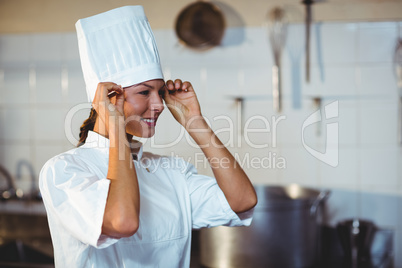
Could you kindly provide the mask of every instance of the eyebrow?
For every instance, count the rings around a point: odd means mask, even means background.
[[[147,87],[151,89],[154,89],[154,87],[150,85],[143,82],[144,83],[140,83],[133,85],[134,87],[141,86],[141,85]],[[163,84],[159,90],[163,89],[166,85],[167,84]]]
[[[141,86],[141,85],[147,87],[151,89],[154,89],[154,87],[145,83],[141,83],[133,85],[134,87]]]

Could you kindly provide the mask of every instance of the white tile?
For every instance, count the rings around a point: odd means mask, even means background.
[[[34,148],[35,159],[33,162],[35,168],[36,174],[36,176],[39,176],[39,172],[40,172],[44,164],[51,158],[63,152],[64,150],[63,146],[58,144],[53,145],[43,144],[36,144]]]
[[[65,33],[61,34],[61,58],[62,62],[69,62],[73,61],[78,62],[80,61],[79,54],[78,43],[77,36],[75,32],[71,32],[73,33]]]
[[[384,228],[396,228],[398,223],[398,209],[397,211],[398,203],[398,197],[391,195],[387,195],[375,193],[371,193],[363,192],[361,195],[361,217],[372,221],[378,226]]]
[[[281,146],[287,146],[289,145],[302,147],[303,138],[306,145],[315,148],[324,142],[322,133],[320,134],[322,127],[320,121],[309,125],[306,124],[310,117],[315,118],[315,113],[320,109],[311,99],[303,99],[301,109],[293,109],[291,101],[287,100],[283,100],[283,113],[275,115],[275,124],[272,119],[272,125],[276,124],[277,143]]]
[[[320,30],[321,37],[322,59],[325,64],[330,63],[352,63],[356,62],[356,57],[358,25],[355,23],[323,23]]]
[[[169,54],[164,58],[163,66],[183,66],[202,67],[205,63],[204,58],[207,52],[208,51],[202,51],[189,48],[180,43],[177,39],[174,32],[172,32],[167,34],[167,38],[166,43],[169,47]],[[216,47],[211,49],[217,49]]]
[[[172,46],[168,42],[168,36],[170,36],[170,33],[169,35],[168,31],[171,32],[170,30],[162,29],[154,29],[153,32],[158,49],[159,54],[162,65],[163,66],[168,62],[169,58],[169,52],[168,47]]]
[[[26,104],[30,102],[29,76],[29,70],[28,66],[17,68],[8,68],[4,69],[4,87],[3,89],[4,103],[11,104]]]
[[[361,148],[359,152],[360,156],[359,156],[361,163],[360,167],[361,181],[362,186],[382,186],[397,187],[398,181],[397,168],[400,164],[398,161],[398,149],[391,146],[385,147],[381,148]]]
[[[385,145],[383,144],[392,145],[398,144],[397,143],[398,109],[398,103],[397,99],[393,100],[371,99],[363,99],[359,101],[360,110],[359,108],[360,131],[359,136],[360,144],[365,145]]]
[[[241,122],[238,116],[235,102],[230,100],[225,100],[218,103],[212,103],[206,106],[203,110],[203,114],[207,121],[220,139],[225,144],[232,147],[238,147],[242,146],[238,144],[238,140]]]
[[[191,65],[193,68],[195,65],[199,66],[202,62],[202,53],[187,48],[182,44],[179,41],[174,30],[162,30],[157,32],[155,36],[161,58],[161,62],[163,67],[177,66],[182,66]]]
[[[221,42],[221,45],[225,47],[235,47],[240,45],[244,43],[246,38],[246,27],[238,27],[234,26],[232,27],[228,25],[227,24],[227,28],[225,30],[224,35]]]
[[[345,65],[341,66],[329,65],[325,65],[324,72],[324,78],[322,81],[321,78],[320,71],[318,67],[313,66],[311,69],[311,79],[309,83],[302,79],[303,96],[322,96],[327,97],[348,96],[352,96],[356,94],[356,69],[354,65]]]
[[[318,160],[309,154],[304,148],[298,147],[285,147],[280,149],[280,155],[284,160],[286,164],[286,168],[282,169],[282,179],[281,183],[295,183],[300,184],[304,186],[317,186],[319,181],[318,174]]]
[[[59,103],[63,102],[63,97],[61,83],[61,65],[55,65],[51,66],[36,66],[36,103]]]
[[[321,125],[321,135],[324,143],[333,146],[354,146],[358,143],[359,127],[358,112],[357,101],[353,99],[341,98],[338,100],[335,98],[329,98],[327,99],[323,98],[321,105],[321,112],[322,120],[319,124]],[[333,118],[325,112],[326,107],[330,107],[329,109],[334,111]],[[331,141],[329,135],[334,135],[335,141]],[[330,131],[333,131],[336,133],[330,133]],[[332,130],[332,126],[334,129]]]
[[[33,60],[35,63],[48,62],[54,62],[61,63],[62,53],[62,34],[58,33],[37,33],[33,35],[32,46]]]
[[[347,220],[352,218],[359,217],[359,213],[358,206],[359,208],[358,194],[354,191],[338,189],[331,189],[330,195],[326,203],[325,217],[328,225],[332,226],[336,226],[337,223],[341,221]]]
[[[256,95],[272,99],[272,94],[273,90],[272,83],[272,67],[267,64],[266,66],[262,66],[257,68],[253,67],[246,68],[242,68],[239,70],[245,74],[239,74],[244,76],[244,81],[241,81],[242,84],[239,85],[241,91],[244,95],[252,97],[254,95]]]
[[[236,67],[240,65],[241,54],[239,52],[239,47],[237,46],[220,45],[220,46],[215,47],[208,50],[204,52],[203,57],[203,61],[209,65],[210,66],[229,66]]]
[[[171,78],[173,80],[177,79],[181,79],[183,81],[190,81],[197,95],[197,97],[201,105],[205,102],[206,94],[206,84],[204,80],[202,78],[202,74],[203,70],[202,69],[198,67],[194,67],[178,66],[179,67],[175,67],[170,70]]]
[[[185,131],[174,118],[166,106],[165,109],[159,117],[157,122],[155,134],[152,138],[147,141],[147,144],[151,150],[156,149],[166,149],[171,148],[178,144],[185,141]]]
[[[374,22],[370,23],[359,23],[358,46],[358,62],[365,63],[370,62],[372,63],[387,62],[391,63],[393,59],[393,52],[395,49],[395,44],[397,36],[397,31],[396,24],[391,22]]]
[[[370,64],[360,65],[359,70],[359,83],[357,92],[361,95],[375,96],[391,98],[396,99],[398,95],[397,84],[395,72],[395,68],[391,64],[377,63],[374,65]]]
[[[48,108],[36,109],[36,117],[34,130],[35,136],[37,140],[48,141],[57,141],[64,140],[66,137],[64,127],[65,111],[62,109],[52,108],[54,109]]]
[[[76,146],[79,140],[80,127],[83,123],[89,116],[91,107],[89,103],[83,103],[85,104],[80,103],[80,104],[73,105],[68,109],[66,113],[61,112],[63,111],[58,112],[61,113],[61,117],[58,119],[60,120],[64,130],[63,135],[60,139],[64,140],[64,145],[71,146]]]
[[[3,135],[5,135],[5,131],[4,130],[6,125],[5,120],[6,120],[5,117],[5,111],[6,109],[1,107],[0,105],[0,124],[2,127],[0,129],[0,142],[4,140],[5,136]]]
[[[239,151],[235,153],[235,157],[240,165],[244,170],[253,184],[264,185],[274,185],[282,183],[282,170],[287,167],[285,165],[285,160],[281,156],[280,151],[276,148],[264,148],[258,149],[251,146],[244,145]]]
[[[358,152],[356,148],[338,148],[339,160],[338,166],[334,167],[331,166],[322,162],[319,163],[319,167],[320,173],[319,178],[322,186],[329,187],[345,187],[346,185],[350,186],[347,188],[357,188],[358,179],[359,173],[359,156]]]
[[[156,127],[155,136],[147,141],[148,145],[151,149],[158,149],[167,150],[171,148],[175,148],[175,146],[183,145],[184,146],[189,144],[186,138],[186,132],[184,128],[177,122],[171,114],[166,106],[165,109],[159,118]]]
[[[32,52],[32,44],[33,34],[5,34],[0,36],[0,62],[4,64],[5,63],[24,63],[26,64],[32,61],[33,57]]]
[[[33,138],[30,133],[32,133],[32,126],[31,122],[32,118],[30,109],[26,108],[17,108],[11,107],[4,110],[4,121],[2,126],[3,130],[3,138],[6,140],[22,140],[27,141]]]
[[[86,91],[85,82],[83,76],[82,70],[80,65],[70,64],[72,65],[68,65],[68,102],[72,104],[75,104],[84,103],[88,101]]]
[[[250,27],[246,29],[245,36],[245,40],[243,44],[239,48],[238,55],[239,53],[241,66],[267,66],[269,69],[273,64],[273,58],[271,46],[269,42],[268,33],[266,27]]]
[[[10,143],[2,144],[0,148],[1,148],[2,153],[0,156],[2,157],[1,161],[1,165],[6,168],[11,175],[15,178],[17,167],[18,162],[22,160],[27,161],[31,161],[30,156],[31,158],[31,149],[29,145],[28,144],[24,144],[21,142],[12,143],[8,142]]]
[[[4,83],[4,69],[0,67],[0,104],[4,103],[4,90],[5,92]]]
[[[251,98],[245,100],[243,107],[244,110],[243,115],[244,115],[243,122],[243,138],[245,143],[249,146],[256,148],[272,148],[277,146],[277,136],[278,134],[276,130],[278,116],[274,114],[272,105],[272,101],[264,100],[260,100]]]
[[[216,103],[222,100],[226,100],[231,99],[232,96],[237,96],[241,93],[240,88],[238,81],[239,71],[239,69],[235,68],[214,68],[212,67],[207,69],[207,80],[206,100],[212,103]]]

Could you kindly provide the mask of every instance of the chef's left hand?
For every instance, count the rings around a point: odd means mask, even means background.
[[[166,87],[167,89],[164,95],[164,99],[168,108],[174,117],[181,125],[187,129],[192,122],[192,120],[201,118],[201,111],[199,103],[197,97],[193,88],[190,82],[183,82],[179,79],[174,80],[176,81],[168,80],[166,83]]]

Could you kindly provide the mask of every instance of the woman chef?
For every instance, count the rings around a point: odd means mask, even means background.
[[[224,225],[231,226],[250,225],[252,210],[257,201],[253,187],[245,173],[202,118],[199,104],[191,83],[178,80],[164,82],[158,52],[151,29],[141,6],[126,6],[80,20],[76,24],[80,55],[88,97],[92,102],[93,110],[81,129],[81,146],[56,156],[45,164],[40,175],[40,188],[47,212],[54,250],[56,267],[142,267],[189,267],[190,259],[191,229]],[[210,162],[215,178],[199,175],[193,166],[179,158],[159,156],[143,152],[139,142],[134,141],[133,137],[149,138],[154,135],[157,119],[164,109],[163,100],[177,121],[186,129]]]

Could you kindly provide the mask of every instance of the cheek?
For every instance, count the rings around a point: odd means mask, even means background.
[[[134,100],[129,100],[131,101],[126,101],[124,105],[124,110],[126,118],[133,115],[141,115],[147,110],[147,106],[145,101],[141,100],[136,101]]]

